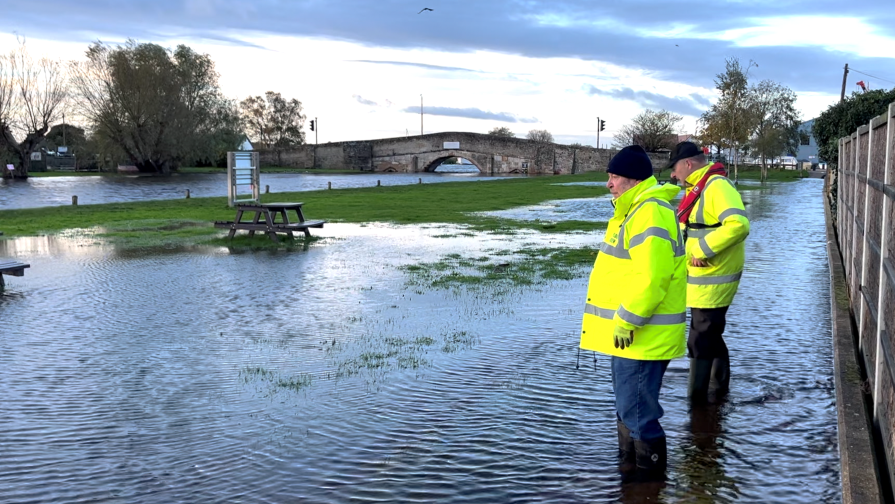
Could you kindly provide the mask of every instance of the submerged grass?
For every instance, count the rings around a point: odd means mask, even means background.
[[[543,281],[562,280],[572,280],[581,276],[581,269],[591,265],[596,257],[597,249],[588,247],[578,248],[533,248],[529,247],[513,251],[501,251],[489,256],[474,258],[463,257],[456,254],[445,255],[439,261],[409,265],[400,268],[408,275],[407,283],[411,286],[432,289],[451,289],[463,287],[473,289],[498,286],[509,287],[529,286]]]
[[[277,389],[283,389],[296,392],[308,387],[313,383],[313,379],[311,375],[303,373],[296,375],[284,377],[280,376],[279,372],[275,371],[259,366],[247,366],[240,371],[239,375],[244,383],[249,383],[253,381],[262,381],[270,383]]]

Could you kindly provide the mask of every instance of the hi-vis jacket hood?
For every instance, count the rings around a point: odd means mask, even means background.
[[[721,175],[712,175],[708,180],[686,224],[688,271],[687,305],[696,308],[715,308],[729,306],[737,291],[745,260],[745,240],[749,233],[750,226],[741,197],[731,181]],[[691,174],[687,179],[687,184],[696,185],[712,165],[708,165]],[[695,258],[708,261],[707,267],[696,267],[689,264],[689,258]]]
[[[616,199],[614,216],[609,222],[605,237],[591,273],[582,325],[581,348],[632,359],[647,360],[668,360],[683,355],[685,350],[686,290],[686,272],[684,243],[671,201],[680,191],[679,187],[670,184],[658,185],[655,177],[650,177]],[[616,325],[635,331],[633,345],[623,350],[615,348],[613,334]]]

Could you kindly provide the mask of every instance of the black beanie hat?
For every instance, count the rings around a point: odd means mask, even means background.
[[[612,173],[632,179],[642,181],[647,179],[654,174],[652,163],[647,154],[641,146],[637,145],[632,145],[623,148],[611,159],[608,166],[607,173]]]

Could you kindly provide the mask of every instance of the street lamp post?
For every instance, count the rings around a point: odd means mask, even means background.
[[[424,133],[423,124],[423,117],[424,113],[423,104],[423,96],[424,95],[420,94],[421,102],[420,108],[421,122],[421,135],[425,134]]]

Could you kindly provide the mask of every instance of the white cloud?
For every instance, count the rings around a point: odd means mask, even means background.
[[[811,46],[820,47],[833,51],[858,54],[865,58],[872,57],[895,58],[895,38],[878,33],[877,29],[862,19],[819,16],[788,16],[788,17],[745,19],[742,23],[750,26],[719,32],[689,33],[692,37],[730,41],[741,47],[782,46],[807,47]]]

